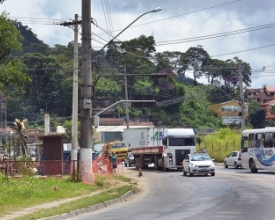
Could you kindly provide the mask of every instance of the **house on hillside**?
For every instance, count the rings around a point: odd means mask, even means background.
[[[263,104],[261,104],[261,108],[265,109],[266,111],[266,120],[275,120],[275,114],[272,113],[272,106],[274,109],[275,105],[275,99],[272,100]]]
[[[245,95],[245,99],[248,99],[250,101],[256,101],[258,103],[263,104],[272,100],[275,99],[275,87],[270,86],[266,86],[263,88],[255,88],[257,89],[250,88],[246,89],[246,90],[244,94]]]
[[[240,124],[241,122],[241,104],[240,102],[235,100],[231,100],[231,101],[220,103],[207,106],[209,107],[207,108],[213,111],[214,111],[223,122],[223,124],[227,125],[234,124]],[[245,116],[247,119],[248,115],[248,103],[244,103],[244,108]]]

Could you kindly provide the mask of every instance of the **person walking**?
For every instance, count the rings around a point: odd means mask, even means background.
[[[113,173],[116,173],[117,163],[117,156],[113,151],[111,158],[112,165],[113,171]]]

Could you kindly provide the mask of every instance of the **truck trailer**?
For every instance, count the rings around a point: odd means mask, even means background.
[[[182,162],[186,155],[192,153],[196,152],[195,135],[195,131],[191,128],[159,128],[145,127],[143,128],[129,128],[124,130],[124,141],[129,145],[129,149],[134,156],[135,160],[135,165],[137,169],[142,168],[140,169],[148,168],[148,165],[154,163],[155,170],[163,169],[165,172],[168,169],[173,168],[182,169]]]

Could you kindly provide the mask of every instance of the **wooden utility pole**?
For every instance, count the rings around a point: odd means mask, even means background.
[[[75,14],[75,18],[74,35],[74,48],[73,75],[73,88],[72,107],[72,125],[71,136],[72,140],[71,141],[72,145],[71,156],[71,160],[75,161],[76,159],[77,161],[77,154],[78,134],[78,14]]]
[[[245,130],[245,116],[244,99],[243,84],[243,80],[242,67],[239,61],[238,66],[239,77],[240,89],[240,93],[241,109],[241,131]]]
[[[126,66],[124,67],[125,81],[125,100],[126,100],[130,99],[128,97],[128,88],[127,77],[126,70]],[[128,103],[125,103],[126,107],[126,124],[128,130],[129,128],[129,108]]]
[[[80,23],[81,25],[81,21],[78,20],[78,14],[75,14],[75,20],[72,22],[65,22],[60,24],[60,25],[67,26],[73,26],[74,28],[74,41],[73,70],[73,80],[72,109],[72,119],[71,138],[72,149],[71,152],[71,160],[75,161],[76,159],[77,161],[77,154],[78,134],[78,28]],[[77,170],[77,166],[73,166],[76,168]]]
[[[91,0],[82,0],[82,64],[81,68],[82,72],[81,98],[81,115],[80,148],[80,166],[84,166],[88,169],[82,169],[83,171],[80,178],[82,179],[84,178],[89,181],[92,181],[89,166],[91,166],[92,154],[91,142],[92,138],[91,139],[92,133],[92,121],[90,112],[92,108],[91,87],[92,83],[91,60],[91,50],[92,52],[91,43]]]

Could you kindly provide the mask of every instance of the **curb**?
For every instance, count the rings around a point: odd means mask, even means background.
[[[94,211],[108,207],[116,203],[121,202],[127,201],[128,198],[132,195],[137,193],[139,191],[136,189],[134,189],[127,192],[127,193],[118,198],[110,200],[90,206],[86,208],[78,209],[79,210],[70,211],[69,213],[65,213],[58,215],[53,216],[39,219],[42,220],[57,220],[69,218],[85,213]]]

